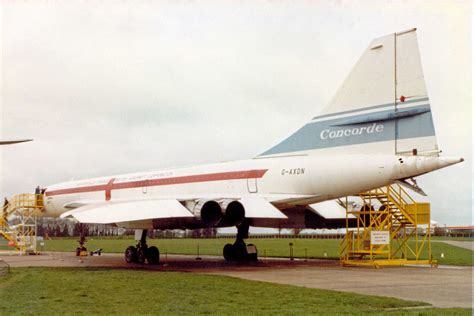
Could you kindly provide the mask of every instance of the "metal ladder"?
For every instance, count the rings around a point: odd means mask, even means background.
[[[0,236],[7,240],[11,246],[14,246],[21,254],[32,253],[36,253],[36,216],[42,212],[44,212],[44,204],[43,195],[39,194],[19,194],[14,196],[3,206],[0,221]]]

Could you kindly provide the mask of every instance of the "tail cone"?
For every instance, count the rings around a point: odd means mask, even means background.
[[[418,157],[416,163],[416,170],[421,174],[429,172],[446,167],[452,165],[459,163],[464,161],[464,159],[460,157]]]

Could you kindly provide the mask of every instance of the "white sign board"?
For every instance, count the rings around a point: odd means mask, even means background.
[[[140,241],[142,234],[143,230],[141,229],[136,229],[135,231],[135,235],[134,237],[135,241]]]
[[[371,231],[371,244],[374,245],[386,245],[390,243],[390,235],[389,231]]]

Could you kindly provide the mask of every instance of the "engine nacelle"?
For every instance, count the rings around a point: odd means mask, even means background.
[[[243,205],[239,201],[233,200],[225,200],[220,203],[221,210],[223,215],[222,222],[222,226],[236,226],[242,223],[245,218],[245,210]]]
[[[193,212],[197,219],[201,220],[204,224],[208,227],[216,226],[221,220],[223,215],[221,209],[220,205],[216,201],[208,200],[201,200],[197,203],[196,203],[193,209]]]

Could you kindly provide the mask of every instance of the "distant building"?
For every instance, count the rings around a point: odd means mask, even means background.
[[[470,226],[453,226],[437,227],[435,230],[435,235],[441,236],[458,237],[470,237],[470,238],[474,237],[474,226],[472,225]]]

